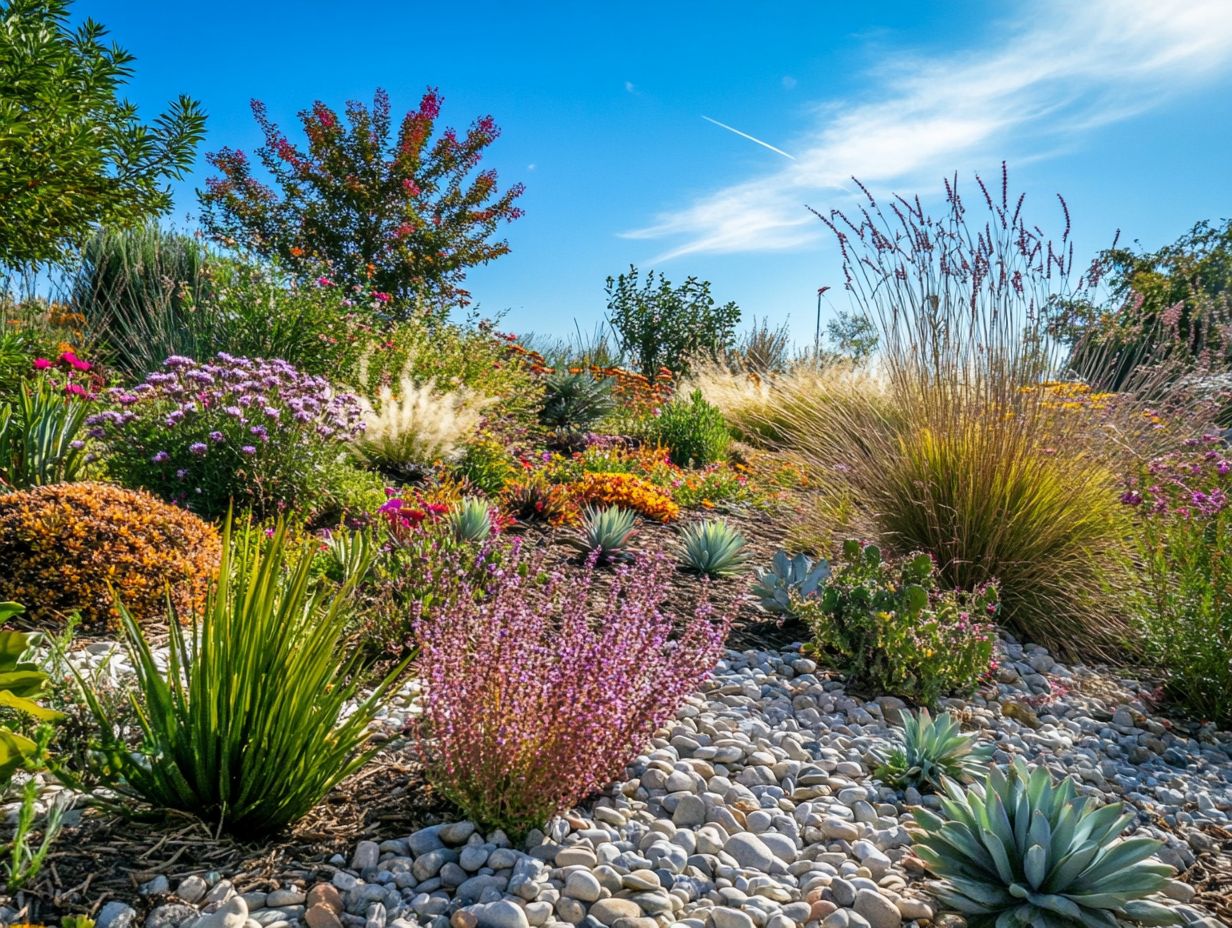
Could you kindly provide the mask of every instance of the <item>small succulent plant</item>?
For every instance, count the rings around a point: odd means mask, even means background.
[[[616,506],[597,507],[589,506],[584,510],[582,528],[569,541],[573,546],[588,554],[597,552],[597,564],[628,560],[631,556],[626,546],[634,533],[635,513],[631,510]]]
[[[482,543],[490,536],[492,529],[492,507],[487,501],[473,497],[466,497],[454,503],[450,508],[446,518],[448,528],[455,540],[465,543]]]
[[[1134,817],[1117,804],[1100,806],[1087,797],[1079,798],[1073,781],[1067,777],[1058,784],[1043,766],[1030,770],[1020,757],[1006,771],[993,767],[985,783],[965,788],[947,780],[941,805],[948,821],[924,809],[913,810],[916,822],[915,853],[942,882],[930,887],[941,904],[963,915],[969,928],[1116,928],[1129,922],[1150,925],[1173,924],[1181,919],[1172,908],[1146,898],[1165,887],[1172,876],[1172,867],[1151,859],[1162,843],[1146,837],[1117,838]]]
[[[545,394],[539,417],[542,424],[551,428],[566,430],[584,430],[592,426],[613,409],[612,384],[610,379],[597,379],[588,371],[571,372],[559,371],[548,376],[545,381]]]
[[[725,520],[718,519],[694,523],[683,528],[681,532],[682,552],[682,565],[685,570],[711,578],[724,578],[736,575],[747,562],[748,554],[744,537]]]
[[[823,559],[813,562],[805,553],[789,558],[785,551],[780,550],[774,556],[769,569],[758,574],[752,590],[761,607],[767,611],[784,617],[794,615],[793,598],[810,598],[816,595],[821,586],[831,574],[829,562]]]
[[[990,744],[978,744],[972,736],[961,733],[956,717],[945,711],[933,718],[926,707],[916,713],[902,713],[902,743],[894,748],[881,762],[875,771],[876,776],[894,787],[940,790],[945,778],[962,782],[983,779],[995,748]]]

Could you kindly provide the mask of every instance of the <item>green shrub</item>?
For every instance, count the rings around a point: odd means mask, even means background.
[[[874,774],[896,788],[912,787],[923,790],[940,790],[946,778],[960,782],[983,779],[995,750],[992,744],[976,744],[973,737],[962,733],[957,719],[948,712],[942,712],[934,719],[925,707],[915,713],[902,713],[902,742],[882,758]]]
[[[710,578],[725,578],[737,575],[747,562],[748,554],[744,537],[724,520],[719,519],[692,523],[681,529],[681,552],[682,566],[686,571]]]
[[[233,527],[229,519],[224,529],[223,564],[203,612],[191,614],[187,632],[172,619],[168,672],[160,671],[142,628],[119,602],[125,638],[136,671],[141,745],[136,757],[119,740],[103,707],[85,690],[109,736],[109,761],[126,786],[155,806],[190,812],[242,839],[278,834],[311,810],[332,787],[363,765],[372,752],[364,752],[368,726],[401,672],[401,666],[360,699],[359,654],[342,645],[349,617],[350,596],[336,595],[312,580],[312,549],[290,557],[285,525],[279,524],[268,539],[260,530]]]
[[[573,372],[562,370],[547,376],[544,382],[544,400],[539,415],[540,422],[549,428],[582,431],[590,429],[613,409],[612,380],[605,378],[596,378],[587,370]]]
[[[1139,583],[1131,589],[1130,605],[1143,633],[1149,658],[1165,675],[1165,694],[1199,719],[1215,721],[1223,727],[1232,726],[1232,509],[1228,502],[1232,489],[1232,457],[1213,435],[1199,448],[1167,455],[1152,461],[1136,483],[1121,498],[1136,513],[1133,527]]]
[[[1127,922],[1155,925],[1172,924],[1182,920],[1171,905],[1146,898],[1168,885],[1173,868],[1151,858],[1163,843],[1147,837],[1117,838],[1134,817],[1119,805],[1099,806],[1088,797],[1079,797],[1070,777],[1057,784],[1043,766],[1029,771],[1023,758],[1016,758],[1006,773],[994,767],[985,783],[964,790],[953,782],[945,784],[948,797],[941,800],[946,820],[924,809],[913,810],[918,827],[914,851],[942,882],[934,890],[941,904],[961,914],[971,928],[1047,925],[1059,928],[1115,928]]]
[[[490,435],[484,435],[465,445],[460,461],[455,466],[456,474],[477,490],[488,495],[498,495],[517,477],[520,471],[513,459],[507,446]]]
[[[936,568],[928,554],[908,555],[897,567],[884,560],[878,547],[849,540],[820,597],[796,600],[798,613],[814,633],[813,651],[836,662],[855,686],[879,694],[894,695],[926,705],[934,704],[941,695],[971,693],[992,666],[996,635],[991,622],[999,608],[995,584],[984,584],[972,592],[938,590]]]
[[[700,390],[694,390],[687,400],[677,399],[664,406],[658,415],[645,424],[644,438],[668,449],[672,462],[678,466],[703,467],[726,460],[731,438],[722,413],[704,399]]]
[[[24,716],[44,721],[53,721],[61,715],[39,704],[36,700],[48,686],[48,676],[35,663],[23,659],[31,645],[31,636],[27,633],[5,629],[0,631],[0,708]],[[34,741],[0,721],[0,791],[8,786],[14,773],[27,765],[38,753],[38,745]],[[24,607],[14,602],[0,602],[0,626],[24,611]]]
[[[571,545],[588,555],[594,555],[597,563],[608,563],[620,560],[628,560],[631,556],[626,546],[634,532],[636,512],[617,506],[596,507],[588,506],[584,509],[581,530],[569,540]]]

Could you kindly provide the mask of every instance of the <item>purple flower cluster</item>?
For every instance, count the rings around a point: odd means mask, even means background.
[[[1160,456],[1149,463],[1141,477],[1130,482],[1120,498],[1122,503],[1137,508],[1142,514],[1152,516],[1168,516],[1182,519],[1215,517],[1228,508],[1232,485],[1232,454],[1218,435],[1210,434],[1187,441],[1184,450]]]
[[[547,566],[542,553],[527,555],[517,546],[492,569],[483,593],[463,591],[448,614],[417,621],[415,628],[426,692],[422,747],[434,782],[473,819],[518,835],[539,826],[612,780],[707,674],[721,655],[731,616],[716,616],[703,598],[691,617],[679,623],[663,609],[671,565],[662,559],[646,559],[617,571],[608,588],[592,564],[567,576]]]
[[[325,378],[304,374],[284,360],[235,357],[224,353],[205,363],[174,355],[136,387],[109,390],[112,407],[86,419],[91,436],[107,443],[113,468],[120,479],[211,516],[224,514],[229,504],[282,507],[308,491],[322,460],[364,429],[360,405],[351,394],[337,393]]]

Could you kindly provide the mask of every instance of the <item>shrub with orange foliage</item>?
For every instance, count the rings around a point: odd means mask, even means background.
[[[672,521],[679,516],[679,507],[668,494],[649,482],[633,474],[625,473],[599,472],[585,474],[574,486],[574,494],[582,503],[599,503],[609,505],[616,505],[635,510],[647,518],[664,523]]]
[[[167,596],[179,616],[202,609],[208,584],[218,571],[221,544],[216,528],[196,516],[147,493],[92,481],[44,486],[0,496],[0,599],[25,603],[30,618],[37,623],[54,626],[76,611],[86,629],[95,630],[118,627],[117,596],[137,621],[159,620],[165,616]]]

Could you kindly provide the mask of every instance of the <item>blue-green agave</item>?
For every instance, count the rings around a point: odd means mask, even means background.
[[[734,576],[743,568],[748,559],[745,538],[725,520],[719,519],[693,523],[681,529],[682,553],[682,566],[688,571],[712,578],[722,578]]]
[[[1169,884],[1172,868],[1152,858],[1162,843],[1146,837],[1117,838],[1134,817],[1117,804],[1100,806],[1087,797],[1078,797],[1072,778],[1057,783],[1043,766],[1030,771],[1022,758],[1016,758],[1006,771],[993,767],[985,783],[964,788],[947,779],[941,804],[948,821],[921,808],[913,811],[918,828],[914,852],[941,881],[931,888],[942,905],[962,914],[971,928],[1114,928],[1129,923],[1164,925],[1180,921],[1177,913],[1164,904],[1146,898]]]
[[[758,574],[751,590],[763,609],[781,616],[794,615],[793,598],[809,598],[815,596],[822,585],[830,576],[830,564],[824,559],[813,562],[805,553],[789,558],[785,551],[780,550],[774,556],[769,569]]]
[[[480,544],[488,539],[492,530],[492,507],[487,501],[473,497],[467,497],[456,502],[450,507],[446,520],[450,532],[457,541]]]
[[[894,787],[940,790],[945,777],[962,782],[983,779],[995,749],[992,744],[980,744],[971,736],[961,732],[957,719],[946,711],[933,718],[926,707],[916,713],[902,712],[903,729],[901,743],[885,756],[875,770],[875,775]]]
[[[597,552],[597,563],[604,563],[621,560],[628,560],[631,556],[627,549],[628,542],[634,533],[635,512],[618,506],[596,507],[589,506],[584,510],[582,527],[578,533],[569,539],[570,544],[587,554]]]

